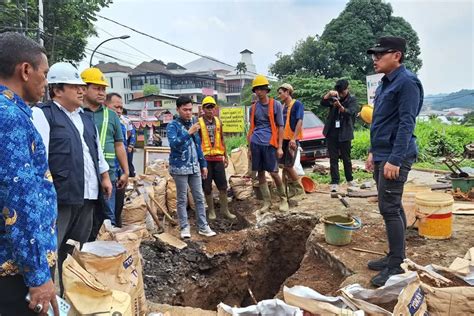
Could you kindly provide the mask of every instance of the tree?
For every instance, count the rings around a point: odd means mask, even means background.
[[[43,0],[44,31],[41,35],[44,41],[44,45],[47,51],[50,64],[60,61],[66,61],[77,62],[81,60],[85,57],[86,46],[88,37],[97,35],[93,24],[96,20],[96,13],[100,11],[103,7],[108,7],[112,0],[91,0],[87,1],[79,0]],[[0,32],[8,30],[23,32],[34,39],[38,39],[38,0],[32,0],[22,1],[17,0],[4,3],[0,3]]]
[[[146,83],[143,87],[143,92],[144,96],[147,96],[155,94],[155,95],[160,93],[160,89],[157,86]]]
[[[245,74],[247,71],[247,67],[245,63],[243,62],[239,62],[237,65],[235,70],[240,77],[240,82],[239,99],[240,99],[239,102],[242,103],[242,93],[243,85],[242,78],[242,74]]]
[[[380,0],[351,0],[337,18],[330,21],[326,26],[321,36],[310,36],[306,40],[298,42],[291,55],[277,54],[277,60],[270,68],[271,73],[280,78],[294,74],[309,74],[320,75],[330,78],[348,77],[354,79],[365,81],[365,76],[373,72],[372,60],[366,53],[367,49],[373,46],[378,37],[389,35],[404,37],[407,41],[407,49],[404,64],[415,73],[421,68],[422,62],[418,57],[420,53],[419,38],[408,22],[402,18],[392,16],[393,11],[391,5]]]

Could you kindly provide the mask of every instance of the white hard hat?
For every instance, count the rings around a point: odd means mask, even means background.
[[[61,83],[65,84],[82,85],[86,85],[86,83],[82,80],[78,71],[72,64],[65,62],[54,63],[50,68],[47,76],[48,84],[57,84]]]

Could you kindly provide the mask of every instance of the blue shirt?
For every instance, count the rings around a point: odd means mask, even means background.
[[[123,141],[126,154],[127,152],[127,127],[121,120],[120,122],[121,130],[122,131]],[[118,179],[122,175],[123,171],[121,168],[120,163],[117,157],[116,156],[115,161],[116,175]]]
[[[0,276],[5,276],[21,274],[27,287],[37,287],[51,279],[50,269],[56,262],[57,239],[55,226],[57,215],[56,193],[48,167],[45,148],[40,135],[32,123],[32,111],[23,100],[5,87],[0,85],[0,208],[2,212],[0,219]]]
[[[373,118],[370,135],[371,141],[371,151],[375,162],[387,161],[392,165],[400,166],[402,161],[406,158],[415,158],[418,152],[415,140],[416,140],[414,133],[416,118],[420,111],[423,103],[423,87],[416,75],[406,69],[404,65],[401,66],[389,74],[385,75],[382,79],[382,84],[377,88],[374,103],[374,109]]]
[[[255,119],[255,128],[252,134],[251,138],[251,142],[256,144],[263,145],[269,145],[271,139],[272,133],[268,112],[269,113],[268,104],[262,104],[258,101],[256,102]],[[282,106],[280,102],[274,99],[274,117],[275,123],[277,127],[282,127],[284,126]]]
[[[303,120],[304,116],[304,106],[302,102],[296,99],[291,109],[290,118],[290,127],[293,132],[295,131],[298,120]],[[288,111],[288,106],[285,105],[283,108],[283,121],[286,123]]]
[[[191,136],[188,131],[192,124],[192,120],[186,122],[178,118],[168,124],[167,129],[167,135],[171,151],[169,158],[169,172],[173,175],[186,175],[200,173],[200,169],[208,167],[203,155],[199,133],[196,133]]]

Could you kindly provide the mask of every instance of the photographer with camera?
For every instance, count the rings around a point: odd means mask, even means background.
[[[349,81],[342,79],[337,81],[334,89],[326,93],[320,102],[321,106],[328,107],[329,110],[323,133],[326,137],[330,162],[331,186],[331,192],[338,192],[338,186],[340,179],[338,162],[341,157],[344,167],[344,174],[349,186],[354,186],[352,173],[351,154],[351,142],[354,137],[354,128],[355,116],[359,109],[356,98],[349,93]]]

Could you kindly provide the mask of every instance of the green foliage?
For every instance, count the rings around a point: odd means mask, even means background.
[[[474,111],[471,112],[465,115],[463,121],[462,120],[461,124],[467,126],[474,127]]]
[[[470,127],[461,125],[446,125],[435,119],[427,122],[417,122],[415,130],[419,152],[418,161],[430,164],[439,163],[439,159],[446,155],[451,154],[460,157],[464,150],[464,146],[474,139],[474,127]],[[360,130],[355,131],[355,137],[352,143],[352,157],[356,159],[365,159],[370,145],[369,129]]]
[[[247,140],[245,136],[246,135],[238,135],[240,136],[235,136],[225,137],[224,140],[226,148],[227,153],[230,153],[232,150],[241,146],[246,146],[247,144]]]
[[[367,127],[367,129],[359,129],[354,132],[354,138],[352,141],[352,145],[351,156],[352,158],[365,160],[367,158],[369,147],[370,149],[370,131]]]
[[[40,35],[44,40],[44,45],[47,51],[50,64],[60,61],[70,61],[77,62],[81,60],[85,57],[85,50],[88,37],[97,35],[94,28],[95,16],[102,8],[107,7],[112,3],[112,0],[91,0],[87,1],[79,0],[43,0],[44,33]],[[20,26],[24,29],[28,19],[28,28],[25,33],[32,38],[37,39],[38,33],[38,0],[27,0],[27,7],[28,17],[25,16],[25,1],[21,1],[19,6],[17,6],[18,1],[11,1],[8,3],[0,3],[0,30],[7,30],[20,31]]]
[[[324,175],[323,175],[319,173],[309,173],[308,176],[309,176],[316,182],[322,184],[329,184],[331,181],[331,177],[329,173]],[[360,169],[358,169],[353,172],[353,176],[357,181],[361,182],[372,179],[373,175],[370,173]],[[339,168],[340,174],[343,174],[343,169],[342,164],[339,164]]]
[[[277,60],[270,68],[271,73],[280,78],[290,75],[305,75],[324,76],[328,78],[347,77],[360,80],[365,82],[365,76],[374,72],[371,58],[366,54],[366,50],[373,45],[378,37],[386,35],[401,36],[407,40],[407,49],[404,62],[408,68],[415,72],[421,68],[422,62],[418,57],[420,52],[418,35],[403,18],[391,16],[393,11],[391,5],[381,0],[351,0],[337,18],[327,24],[321,36],[311,36],[297,43],[291,55],[277,54]]]
[[[431,100],[432,109],[437,110],[441,110],[456,107],[467,108],[474,109],[474,90],[470,89],[462,89],[462,90],[446,95],[442,97]]]
[[[144,96],[146,96],[155,94],[155,95],[160,93],[160,89],[155,85],[150,85],[152,84],[145,83],[143,87],[143,92]]]

